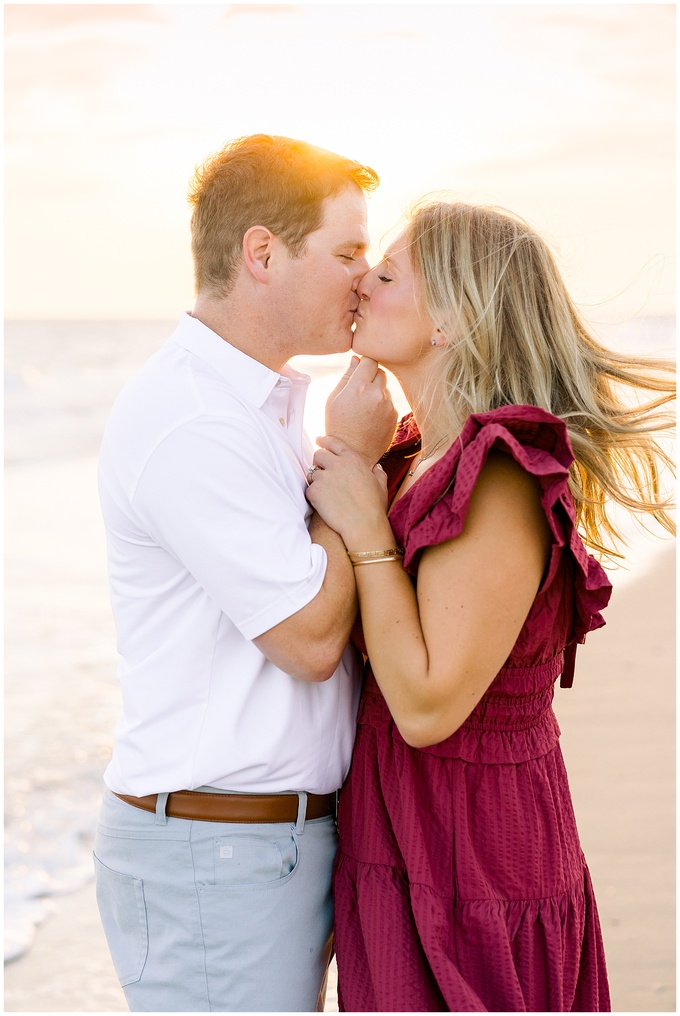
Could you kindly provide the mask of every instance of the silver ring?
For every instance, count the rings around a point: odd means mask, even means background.
[[[313,473],[320,467],[313,465],[310,469],[307,474],[307,482],[310,486],[313,481]]]

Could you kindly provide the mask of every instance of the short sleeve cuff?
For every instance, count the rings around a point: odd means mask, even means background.
[[[280,590],[280,594],[272,603],[245,618],[232,618],[233,622],[244,638],[251,641],[269,630],[308,605],[321,590],[327,567],[327,556],[325,550],[319,544],[312,544],[310,549],[311,559],[311,569],[306,578],[291,588]]]

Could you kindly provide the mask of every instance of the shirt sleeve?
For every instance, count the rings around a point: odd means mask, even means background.
[[[202,416],[184,423],[165,436],[148,459],[131,498],[135,512],[158,547],[174,557],[219,606],[246,639],[252,640],[304,607],[317,595],[323,583],[327,560],[323,548],[311,542],[306,523],[311,511],[304,496],[303,470],[283,437],[268,435],[249,420]],[[296,467],[300,473],[299,487],[294,481]]]

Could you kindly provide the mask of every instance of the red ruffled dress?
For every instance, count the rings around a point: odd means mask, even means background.
[[[390,519],[408,572],[415,577],[422,549],[460,535],[477,477],[491,447],[510,454],[536,479],[554,540],[546,575],[511,655],[465,723],[447,740],[422,750],[409,747],[399,735],[368,664],[351,771],[341,795],[339,817],[340,846],[334,876],[340,1011],[368,1012],[499,1011],[610,1011],[610,1002],[602,937],[590,877],[579,841],[552,702],[555,680],[570,685],[576,643],[604,623],[599,611],[607,604],[612,588],[601,566],[589,556],[576,530],[574,508],[567,481],[573,454],[563,422],[535,406],[510,406],[469,418],[458,441],[395,504]],[[405,417],[384,463],[393,497],[420,443],[412,417]]]

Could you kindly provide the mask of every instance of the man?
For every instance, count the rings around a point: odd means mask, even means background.
[[[124,389],[111,414],[100,456],[100,492],[108,540],[111,593],[118,638],[123,705],[95,846],[98,903],[113,959],[130,1008],[137,1011],[312,1011],[321,1004],[333,922],[329,879],[336,846],[333,800],[349,766],[358,693],[357,661],[347,643],[357,607],[352,569],[341,541],[311,511],[304,497],[312,452],[301,426],[308,378],[285,366],[291,355],[348,351],[368,240],[364,192],[378,185],[375,172],[350,160],[290,139],[258,135],[232,143],[198,170],[191,195],[197,301],[165,345]],[[374,464],[389,443],[397,420],[381,371],[366,359],[342,380],[328,404],[331,428]]]

